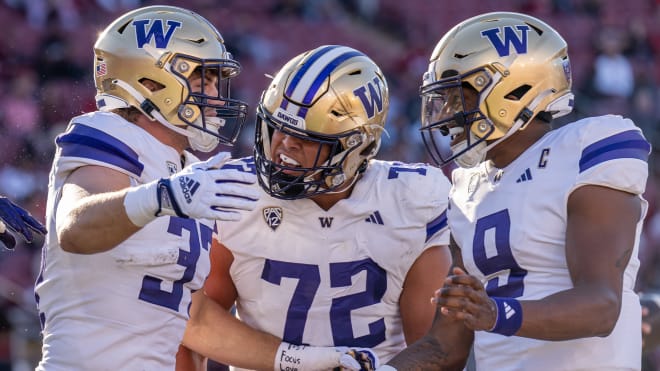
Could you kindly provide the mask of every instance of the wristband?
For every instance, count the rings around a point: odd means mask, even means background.
[[[497,312],[496,321],[494,327],[488,332],[495,333],[507,336],[512,336],[519,330],[522,324],[522,318],[523,316],[521,304],[518,300],[512,298],[502,297],[491,297],[490,299],[494,302]]]
[[[129,219],[135,226],[142,227],[156,218],[156,214],[159,208],[159,205],[157,197],[157,191],[158,181],[154,181],[137,187],[133,187],[128,190],[124,198],[124,208]]]

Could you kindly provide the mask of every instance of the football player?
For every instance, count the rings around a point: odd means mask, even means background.
[[[66,131],[57,138],[57,152],[51,171],[46,221],[51,231],[43,251],[41,271],[36,284],[36,298],[43,329],[43,356],[37,370],[172,370],[193,299],[201,309],[199,317],[215,319],[214,315],[232,318],[220,305],[205,304],[201,288],[210,268],[209,250],[216,220],[234,221],[240,218],[239,210],[251,210],[260,194],[250,185],[256,182],[255,174],[223,166],[229,158],[228,153],[220,153],[201,163],[187,148],[205,152],[213,151],[220,142],[230,144],[235,141],[246,117],[247,104],[230,97],[230,82],[240,71],[240,66],[227,51],[221,35],[206,19],[186,9],[168,6],[151,6],[132,11],[119,17],[101,33],[94,47],[98,111],[73,118]],[[251,342],[246,346],[263,350],[256,356],[244,354],[248,368],[256,357],[265,357],[271,364],[280,342],[239,322],[240,340]],[[351,367],[356,363],[346,350],[327,347],[306,350],[305,355],[325,360],[330,367],[339,366],[346,357]],[[224,340],[216,334],[208,343]]]
[[[235,304],[238,316],[244,323],[282,339],[276,358],[279,363],[263,364],[258,368],[305,369],[311,364],[299,361],[295,349],[304,345],[374,350],[378,359],[386,361],[408,344],[415,342],[430,328],[435,308],[428,300],[447,274],[450,264],[446,212],[449,181],[439,169],[428,165],[376,160],[389,106],[388,85],[379,67],[363,53],[347,46],[327,45],[300,54],[283,66],[263,93],[258,108],[254,156],[232,161],[226,167],[258,176],[260,199],[253,210],[242,212],[241,222],[234,223],[218,222],[218,236],[211,249],[211,271],[204,288],[207,295],[228,310]],[[209,327],[195,326],[194,312],[184,339],[185,344],[200,349],[199,332]],[[212,358],[230,364],[240,355],[217,349]],[[219,327],[216,335],[234,339],[234,334]]]
[[[26,210],[15,204],[5,197],[0,197],[0,243],[6,248],[12,250],[16,244],[15,234],[21,235],[26,242],[32,242],[34,233],[41,235],[47,234],[46,228]]]
[[[94,47],[94,70],[98,111],[73,118],[66,131],[56,138],[57,150],[50,174],[46,219],[50,232],[43,250],[41,269],[36,285],[36,298],[43,331],[43,356],[37,370],[174,370],[176,352],[184,331],[192,292],[200,288],[209,271],[209,249],[216,219],[235,220],[239,218],[238,210],[252,209],[259,194],[246,185],[257,181],[254,175],[230,169],[219,169],[229,156],[223,152],[201,164],[189,150],[212,151],[221,142],[231,144],[236,138],[246,115],[246,104],[229,97],[229,82],[240,72],[240,66],[229,54],[218,31],[205,19],[193,12],[176,7],[154,6],[135,10],[121,16],[101,33]]]
[[[641,304],[633,289],[639,263],[637,256],[641,227],[648,205],[642,197],[647,180],[650,145],[631,120],[615,115],[587,118],[553,129],[549,122],[572,111],[571,74],[566,41],[552,28],[540,20],[524,14],[500,12],[476,16],[455,26],[437,43],[421,88],[422,102],[422,130],[428,150],[440,165],[455,161],[461,166],[453,172],[448,215],[455,267],[435,297],[439,309],[432,330],[421,340],[391,360],[382,370],[438,369],[461,369],[473,344],[477,370],[527,370],[545,368],[556,370],[639,370],[641,349]],[[451,150],[446,151],[442,137],[447,136]]]

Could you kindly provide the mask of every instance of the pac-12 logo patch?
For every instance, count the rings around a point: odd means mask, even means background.
[[[170,161],[166,161],[166,163],[168,170],[170,174],[174,174],[178,172],[178,168],[176,164]]]
[[[283,214],[282,208],[278,207],[266,207],[262,210],[262,214],[267,225],[274,231],[278,228],[281,223]]]

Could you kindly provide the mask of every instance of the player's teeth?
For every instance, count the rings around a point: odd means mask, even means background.
[[[281,161],[290,165],[296,166],[300,166],[300,164],[295,160],[289,157],[284,154],[280,154],[280,157]]]

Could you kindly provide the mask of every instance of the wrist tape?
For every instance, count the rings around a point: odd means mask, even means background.
[[[282,342],[279,347],[274,362],[274,368],[276,371],[283,370],[296,370],[319,369],[331,369],[338,365],[342,353],[331,347],[313,347],[301,345],[296,345],[285,342]]]
[[[135,226],[142,227],[156,218],[156,214],[159,210],[159,204],[157,196],[157,191],[158,181],[152,182],[135,187],[130,188],[127,192],[124,199],[124,208],[129,219]]]

